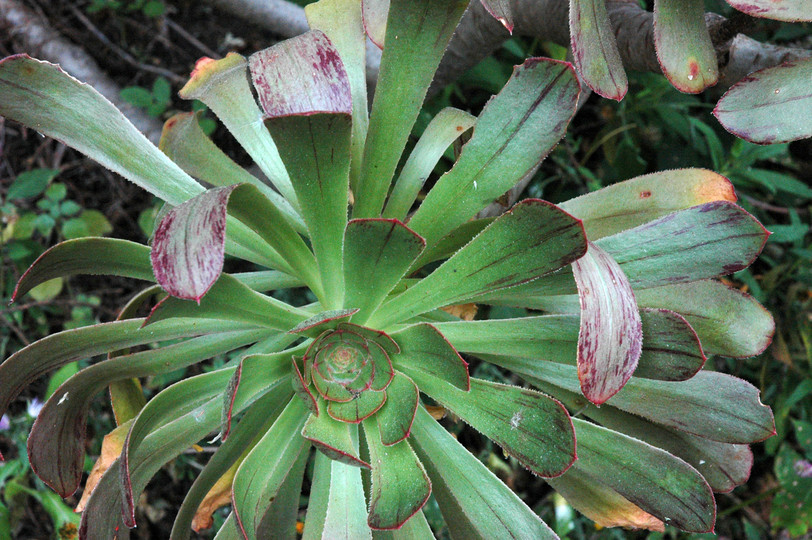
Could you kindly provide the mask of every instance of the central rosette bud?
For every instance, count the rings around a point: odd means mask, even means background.
[[[328,415],[343,422],[356,423],[372,415],[382,407],[387,399],[386,390],[394,376],[390,355],[396,354],[399,350],[397,344],[385,333],[349,323],[339,323],[334,329],[326,330],[315,339],[308,349],[303,359],[304,374],[301,379],[304,389],[313,386],[318,397],[324,399]]]

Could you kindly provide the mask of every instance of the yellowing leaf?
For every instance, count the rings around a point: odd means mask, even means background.
[[[83,511],[94,489],[101,479],[103,475],[120,455],[132,420],[130,420],[120,425],[104,437],[102,444],[101,453],[93,467],[89,475],[81,498],[74,511],[78,513]]]
[[[231,503],[231,489],[234,476],[242,460],[238,460],[222,475],[212,487],[201,502],[192,520],[192,529],[196,532],[213,527],[213,522],[212,514],[218,509],[226,505]]]
[[[442,310],[465,321],[470,321],[474,319],[478,310],[477,305],[473,303],[469,303],[465,304],[461,304],[443,307]]]

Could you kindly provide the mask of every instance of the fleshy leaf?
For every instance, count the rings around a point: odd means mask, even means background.
[[[790,22],[805,21],[812,21],[812,13],[806,0],[726,0],[728,4],[736,9],[754,17],[761,17],[770,19]]]
[[[603,483],[648,513],[683,530],[691,532],[707,532],[713,529],[716,510],[712,491],[700,474],[685,462],[662,450],[622,434],[595,425],[579,419],[573,419],[578,439],[578,460],[574,466],[577,470],[586,474],[598,483]]]
[[[508,32],[512,34],[514,25],[510,4],[509,0],[481,0],[482,4],[491,15],[495,18],[505,27]]]
[[[404,147],[421,108],[429,86],[451,36],[468,4],[468,0],[454,0],[439,2],[432,0],[392,0],[389,7],[386,28],[387,44],[382,55],[379,74],[370,116],[369,130],[365,144],[362,173],[355,191],[354,218],[371,218],[379,216]],[[413,51],[421,51],[416,56]]]
[[[620,390],[636,369],[641,354],[643,337],[641,320],[632,290],[628,280],[619,266],[609,255],[595,244],[590,243],[586,254],[572,264],[573,272],[578,288],[581,307],[581,320],[578,344],[578,375],[583,393],[591,402],[600,405]]]
[[[357,467],[370,468],[370,465],[359,457],[352,439],[350,431],[351,427],[348,423],[337,421],[330,417],[326,411],[327,405],[324,399],[318,398],[318,415],[312,414],[307,420],[302,431],[302,436],[309,441],[319,450],[331,459]]]
[[[82,370],[62,384],[46,403],[33,426],[28,441],[28,454],[33,469],[41,479],[61,494],[68,496],[78,487],[83,470],[85,451],[87,417],[92,398],[107,387],[111,382],[133,378],[155,375],[182,368],[251,343],[261,336],[262,332],[241,330],[234,332],[224,332],[195,338],[176,344],[111,358]]]
[[[385,530],[398,529],[425,505],[431,493],[431,484],[423,467],[406,440],[390,446],[385,446],[380,442],[377,418],[372,416],[363,422],[372,467],[369,516],[368,521],[371,528]]]
[[[254,291],[229,274],[221,274],[204,298],[197,304],[189,301],[171,297],[167,297],[156,305],[145,322],[145,325],[152,325],[159,321],[179,317],[240,321],[249,325],[262,326],[284,331],[297,325],[307,317],[308,313],[267,295]]]
[[[244,538],[251,540],[257,540],[265,514],[277,499],[286,495],[280,489],[289,477],[297,473],[297,463],[303,466],[303,458],[307,455],[308,442],[299,435],[308,413],[300,400],[293,399],[256,446],[251,451],[242,463],[236,473],[232,489],[232,499],[238,526]]]
[[[363,324],[366,320],[403,276],[425,247],[424,240],[396,219],[359,219],[350,221],[347,225],[344,237],[345,306],[359,308],[359,312],[353,316],[354,323]]]
[[[370,40],[382,50],[385,44],[386,24],[390,4],[390,0],[361,0],[364,28]]]
[[[265,113],[266,123],[278,146],[281,157],[290,174],[317,261],[323,289],[322,306],[327,309],[338,309],[343,302],[343,237],[347,219],[350,156],[352,99],[348,78],[340,58],[327,37],[321,31],[312,31],[252,55],[250,59],[251,75]],[[320,59],[314,68],[313,57]]]
[[[214,283],[222,271],[225,252],[226,214],[228,198],[236,186],[229,186],[210,190],[172,209],[165,215],[156,229],[151,254],[152,265],[157,281],[169,294],[178,298],[199,301]]]
[[[332,460],[320,452],[315,452],[309,501],[304,521],[303,540],[320,540],[323,535],[323,531],[326,519],[330,492],[332,464],[343,465]],[[365,503],[362,490],[360,509],[359,514],[363,514]],[[367,538],[372,538],[366,523],[362,518],[361,522],[366,528]],[[347,466],[347,470],[355,468]]]
[[[536,391],[476,379],[472,379],[470,392],[464,392],[444,382],[436,380],[415,369],[404,369],[417,384],[420,390],[461,418],[475,429],[501,446],[506,453],[514,457],[524,466],[539,476],[552,477],[560,475],[570,467],[575,459],[575,437],[568,412],[558,401]]]
[[[340,309],[321,312],[301,322],[287,332],[293,334],[302,334],[311,337],[317,337],[325,331],[336,327],[339,321],[343,319],[348,319],[358,311],[357,309]]]
[[[653,422],[715,441],[736,444],[748,444],[766,439],[775,433],[774,421],[771,409],[760,402],[758,389],[743,380],[717,372],[701,371],[687,381],[673,382],[633,378],[606,404],[627,412],[638,415]],[[529,380],[539,379],[576,393],[581,392],[575,376],[575,368],[561,364],[531,362],[517,358],[497,357],[495,363],[522,375]]]
[[[462,358],[454,348],[435,327],[427,323],[420,323],[406,328],[391,335],[400,347],[400,353],[392,358],[395,367],[405,369],[410,368],[421,371],[430,376],[446,382],[461,390],[466,391],[470,389],[470,381],[467,363]]]
[[[621,527],[635,529],[644,529],[661,532],[665,530],[664,522],[641,509],[612,489],[575,467],[573,467],[560,477],[546,481],[576,509],[601,527]]]
[[[137,243],[123,240],[104,238],[80,238],[62,242],[44,252],[26,271],[20,279],[12,296],[12,301],[21,297],[34,287],[56,277],[65,277],[77,274],[97,274],[114,275],[154,281],[149,259],[149,248]]]
[[[101,452],[93,466],[85,483],[81,498],[79,502],[75,508],[75,512],[79,513],[83,511],[93,491],[98,484],[104,474],[119,457],[131,423],[131,420],[118,426],[105,436],[102,441]]]
[[[693,168],[656,172],[614,184],[567,201],[558,206],[582,220],[588,238],[592,241],[638,226],[677,211],[710,202],[721,201],[736,202],[737,198],[733,186],[728,179],[712,171]]]
[[[698,93],[711,86],[715,85],[719,76],[716,54],[705,21],[703,0],[654,0],[654,42],[658,60],[663,72],[674,87],[683,92],[690,93]]]
[[[441,306],[465,302],[479,295],[527,282],[554,271],[581,257],[586,250],[586,241],[580,221],[550,203],[536,199],[527,199],[493,222],[474,239],[428,276],[402,294],[386,302],[370,321],[383,327],[397,320],[404,320]]]
[[[571,44],[575,65],[589,87],[601,96],[619,101],[624,97],[628,89],[628,83],[604,0],[570,0],[569,21]]]
[[[184,99],[197,99],[203,102],[214,112],[278,190],[294,207],[298,208],[296,197],[274,141],[261,122],[262,114],[253,96],[247,75],[248,63],[245,58],[236,53],[229,53],[225,58],[214,60],[210,58],[201,58],[196,64],[189,81],[179,92],[179,96]]]
[[[160,149],[187,173],[200,180],[216,187],[240,183],[249,183],[258,188],[284,215],[287,221],[300,233],[305,233],[306,229],[303,220],[286,199],[233,161],[202,131],[199,123],[200,113],[178,113],[165,122],[159,146]]]
[[[769,233],[755,218],[735,204],[725,201],[718,201],[704,204],[674,213],[635,228],[598,240],[597,244],[618,262],[635,290],[662,285],[692,281],[734,273],[749,266],[762,250]]]
[[[808,120],[812,115],[812,93],[809,82],[812,77],[812,57],[757,71],[749,75],[731,87],[716,105],[713,113],[725,129],[737,136],[754,143],[767,144],[787,142],[812,136],[812,128]],[[807,5],[807,14],[812,12]]]
[[[214,524],[213,514],[219,509],[231,503],[231,488],[236,471],[240,463],[236,461],[212,486],[210,490],[200,502],[199,506],[190,525],[192,529],[196,532],[211,528]]]
[[[671,285],[636,291],[638,306],[652,308],[666,308],[681,314],[691,325],[700,339],[705,353],[741,358],[754,356],[764,351],[771,341],[775,330],[775,325],[772,315],[752,297],[734,288],[715,280],[704,280],[690,283]]]
[[[306,406],[313,415],[318,415],[319,411],[316,399],[308,388],[309,382],[304,377],[298,365],[297,358],[292,359],[293,369],[292,383],[295,394],[301,398]]]
[[[346,465],[337,461],[331,461],[330,465],[331,471],[329,488],[325,491],[329,492],[329,498],[321,535],[308,537],[313,539],[318,538],[372,540],[372,534],[366,518],[367,511],[360,468]]]
[[[491,223],[496,219],[490,216],[489,218],[475,219],[465,222],[432,245],[427,248],[422,254],[411,270],[418,269],[427,263],[442,259],[448,258],[460,249],[467,244]]]
[[[384,405],[375,417],[380,432],[379,436],[381,443],[385,446],[390,446],[398,443],[409,436],[419,402],[419,395],[418,388],[410,378],[397,371],[391,383],[387,388],[387,399]]]
[[[425,182],[450,144],[467,132],[476,122],[476,117],[464,111],[451,107],[446,107],[434,116],[423,132],[403,167],[388,199],[383,215],[387,218],[405,219]]]
[[[512,76],[498,95],[490,100],[479,116],[471,140],[466,143],[455,166],[439,179],[410,221],[409,226],[426,239],[429,246],[471,218],[477,212],[502,195],[528,174],[532,173],[565,133],[566,127],[573,115],[580,91],[575,73],[570,64],[546,59],[532,58],[515,68]]]
[[[432,481],[432,489],[453,538],[519,538],[550,539],[558,538],[553,532],[523,501],[430,416],[422,406],[418,409],[411,440]]]
[[[385,403],[387,396],[385,391],[380,391],[368,390],[362,392],[349,401],[340,402],[338,401],[330,401],[327,410],[329,416],[337,421],[351,423],[358,423],[372,415],[380,409]]]
[[[153,145],[108,101],[89,85],[81,83],[53,64],[33,59],[25,55],[15,55],[0,61],[0,116],[16,121],[34,128],[43,134],[63,142],[171,204],[176,205],[202,192],[203,188],[173,163]]]
[[[243,362],[241,360],[233,374],[227,386],[223,395],[223,406],[221,414],[221,420],[220,439],[225,442],[230,434],[233,409],[234,404],[242,373]]]

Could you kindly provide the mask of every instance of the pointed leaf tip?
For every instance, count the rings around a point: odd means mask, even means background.
[[[253,54],[249,59],[250,73],[266,118],[275,118],[289,116],[306,116],[319,113],[352,114],[352,98],[348,75],[336,49],[324,33],[314,30]]]
[[[481,0],[482,4],[485,8],[495,19],[501,23],[510,34],[513,34],[514,23],[509,0]]]

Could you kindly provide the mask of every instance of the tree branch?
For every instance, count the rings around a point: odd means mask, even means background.
[[[14,0],[0,0],[0,29],[7,31],[9,35],[21,42],[25,50],[33,56],[58,64],[67,72],[79,80],[92,86],[111,102],[143,133],[153,142],[157,143],[161,136],[162,122],[147,115],[140,109],[134,107],[120,98],[120,87],[105,74],[94,60],[81,48],[65,40],[38,15]]]

